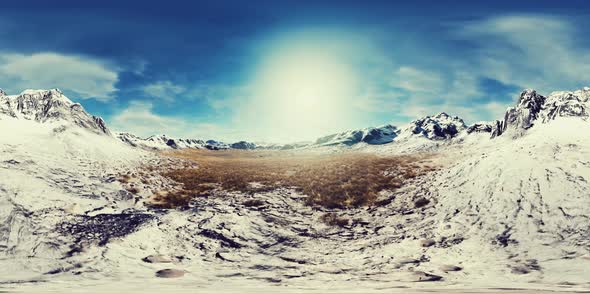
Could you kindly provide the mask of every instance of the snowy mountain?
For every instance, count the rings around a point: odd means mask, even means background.
[[[157,135],[146,138],[141,138],[130,133],[122,132],[114,134],[118,139],[131,146],[149,150],[187,149],[198,149],[221,150],[231,149],[250,150],[256,149],[259,147],[254,143],[245,141],[241,141],[229,144],[214,140],[187,139],[177,138],[173,138],[166,135]]]
[[[4,91],[0,90],[0,114],[19,119],[32,120],[42,123],[49,122],[65,122],[73,124],[96,133],[111,135],[110,131],[102,118],[91,115],[85,111],[81,104],[73,102],[69,99],[58,89],[50,90],[26,90],[17,95],[7,95]]]
[[[206,144],[204,141],[195,139],[179,139],[171,138],[165,135],[159,135],[151,136],[147,138],[141,138],[137,136],[130,133],[119,132],[114,135],[123,142],[131,146],[149,150],[183,149],[185,148],[202,149],[206,148]]]
[[[467,127],[462,119],[456,116],[451,116],[443,112],[436,115],[428,116],[412,121],[407,125],[400,128],[392,125],[387,125],[375,128],[368,128],[343,132],[330,135],[319,138],[314,143],[304,146],[307,148],[313,147],[334,146],[352,146],[361,143],[365,143],[369,145],[383,145],[383,144],[413,141],[424,139],[435,141],[439,141],[451,139],[467,129]]]
[[[174,138],[164,135],[154,135],[144,139],[130,133],[120,132],[115,134],[116,137],[123,142],[131,146],[149,150],[189,149],[202,149],[217,150],[234,149],[251,150],[257,148],[256,144],[250,142],[244,141],[228,144],[214,140],[207,140]]]
[[[235,149],[248,150],[252,150],[257,148],[257,145],[254,143],[249,142],[245,141],[241,141],[237,142],[230,144],[230,148]]]
[[[472,134],[489,134],[492,139],[505,134],[511,136],[520,136],[536,124],[544,124],[561,117],[576,117],[586,121],[590,116],[590,88],[587,87],[576,91],[564,91],[554,92],[546,97],[539,94],[534,90],[528,89],[523,91],[520,95],[516,105],[507,109],[503,119],[490,122],[478,122],[468,126],[461,118],[442,112],[436,115],[428,116],[415,120],[400,128],[390,125],[379,128],[370,128],[350,131],[334,134],[317,139],[315,143],[304,146],[306,148],[317,146],[351,146],[360,143],[374,144],[403,143],[405,148],[413,142],[436,146],[440,146],[437,142],[450,144],[463,142],[460,140],[450,140],[459,137],[463,139]],[[433,145],[420,139],[434,140]]]
[[[429,116],[413,121],[403,129],[402,134],[406,137],[417,135],[432,140],[441,140],[453,138],[462,131],[466,129],[466,125],[462,119],[456,116],[451,116],[446,113],[442,112],[433,116]]]
[[[330,135],[317,139],[313,145],[318,146],[345,145],[350,146],[358,143],[377,144],[384,144],[392,142],[399,133],[397,127],[390,125],[387,125],[375,128],[372,127],[359,130],[354,130]]]

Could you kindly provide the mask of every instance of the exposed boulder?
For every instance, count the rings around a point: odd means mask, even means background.
[[[163,278],[178,278],[184,276],[185,272],[186,271],[174,269],[163,269],[156,272],[156,277]]]
[[[437,275],[432,274],[421,271],[413,271],[411,275],[411,281],[416,282],[427,282],[438,281],[442,280],[442,277]]]
[[[172,263],[172,259],[170,259],[170,257],[163,255],[158,254],[156,255],[149,255],[141,260],[147,263]]]

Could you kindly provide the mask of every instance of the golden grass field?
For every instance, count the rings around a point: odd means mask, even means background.
[[[165,152],[164,155],[197,162],[197,167],[172,169],[161,171],[163,175],[181,184],[184,188],[179,191],[159,194],[153,197],[154,206],[162,208],[171,208],[186,207],[194,197],[210,196],[215,190],[237,191],[250,194],[258,192],[270,191],[282,187],[293,187],[308,196],[307,205],[318,205],[329,208],[340,208],[364,206],[375,204],[381,191],[397,189],[410,179],[435,169],[430,162],[433,154],[384,156],[360,152],[346,152],[326,154],[308,151],[248,151],[230,150],[220,151],[198,150],[181,150],[183,151]],[[255,206],[259,204],[253,202],[246,205]]]

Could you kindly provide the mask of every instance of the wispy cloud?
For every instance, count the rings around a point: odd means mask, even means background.
[[[123,110],[111,117],[109,121],[110,125],[114,130],[119,131],[129,132],[142,137],[146,137],[158,134],[164,134],[175,137],[184,138],[221,139],[238,140],[235,133],[229,128],[213,123],[209,123],[194,121],[181,117],[169,115],[161,115],[154,112],[154,104],[150,102],[134,100]]]
[[[187,126],[185,120],[153,114],[153,103],[144,101],[131,101],[128,106],[119,113],[112,117],[110,123],[115,130],[130,132],[140,136],[148,136],[156,134],[169,132],[171,128],[180,130]]]
[[[81,99],[92,98],[99,100],[107,101],[113,98],[113,93],[116,89],[115,85],[118,80],[118,72],[101,61],[86,57],[67,55],[55,53],[40,53],[29,55],[20,54],[0,53],[0,85],[11,91],[19,91],[28,88],[60,88],[64,90],[75,92]]]
[[[186,88],[180,85],[172,83],[171,81],[158,81],[153,83],[142,86],[142,90],[147,97],[158,98],[164,101],[170,102],[175,100],[176,96],[186,91]]]
[[[490,77],[505,83],[515,84],[522,87],[532,87],[542,91],[550,91],[562,88],[577,88],[583,86],[590,81],[590,51],[575,40],[584,35],[570,19],[544,15],[509,15],[495,17],[468,23],[457,30],[457,35],[480,45],[476,57],[479,71]]]
[[[444,87],[444,81],[440,74],[436,73],[436,72],[424,70],[409,66],[401,66],[395,70],[391,78],[390,84],[394,87],[402,89],[409,92],[418,93],[440,93]]]
[[[376,104],[396,105],[399,114],[408,119],[443,111],[461,116],[469,121],[500,119],[507,106],[512,104],[520,89],[533,88],[545,93],[555,90],[566,89],[576,89],[587,85],[590,81],[590,50],[575,40],[582,34],[572,20],[548,15],[503,15],[473,21],[457,23],[451,27],[449,34],[455,38],[473,45],[475,49],[465,50],[460,57],[450,52],[444,63],[431,65],[435,70],[425,68],[418,65],[402,65],[394,68],[389,85],[401,91],[402,95],[392,95],[390,89],[382,88],[375,95],[380,98]],[[491,80],[497,85],[491,88],[482,86],[482,81]],[[385,92],[392,98],[383,97]]]

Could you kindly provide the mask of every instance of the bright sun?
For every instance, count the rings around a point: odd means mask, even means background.
[[[353,67],[347,60],[336,51],[329,48],[320,48],[312,44],[305,46],[299,44],[277,50],[268,55],[260,66],[252,89],[255,96],[255,108],[250,115],[257,116],[256,121],[260,122],[259,127],[274,133],[267,136],[286,141],[303,138],[313,138],[342,128],[351,115],[351,105],[357,93],[357,77]],[[282,134],[276,134],[278,129]]]

